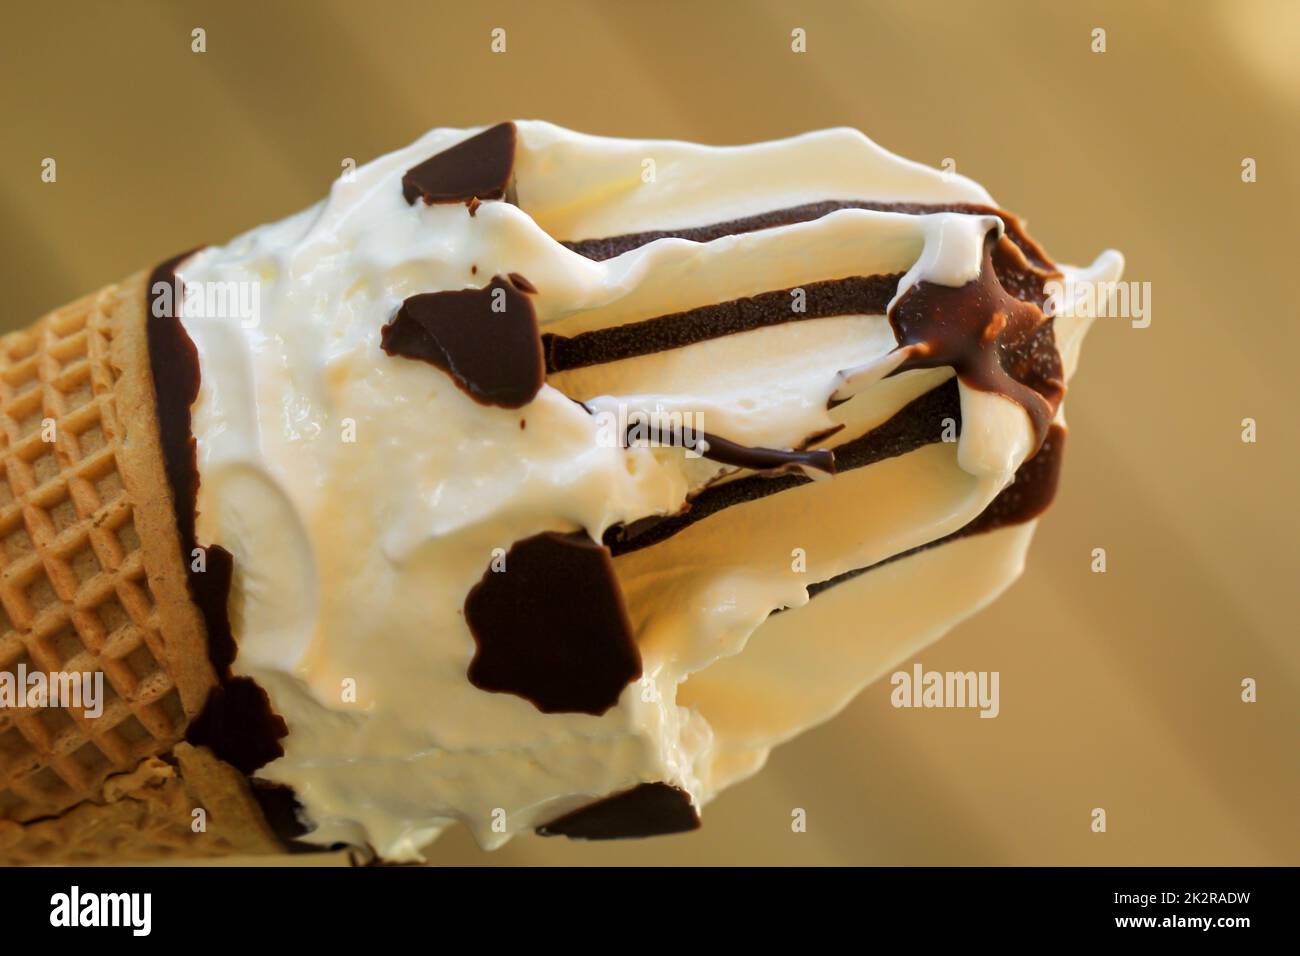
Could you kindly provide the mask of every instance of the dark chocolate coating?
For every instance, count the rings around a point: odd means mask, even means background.
[[[186,569],[190,593],[204,620],[209,656],[220,683],[210,691],[205,707],[187,728],[186,741],[197,746],[208,746],[217,757],[248,774],[284,754],[280,741],[288,734],[284,720],[274,712],[266,692],[249,677],[232,675],[231,666],[237,651],[228,616],[228,601],[233,572],[233,557],[221,546],[206,547],[204,572],[193,571],[192,553],[197,546],[195,534],[196,502],[199,483],[195,442],[191,429],[191,408],[200,388],[200,369],[197,350],[180,321],[181,302],[173,301],[173,314],[157,315],[155,289],[159,283],[173,288],[180,264],[197,250],[190,251],[162,263],[152,272],[145,298],[149,305],[146,320],[150,366],[153,376],[160,442],[180,541],[180,557]]]

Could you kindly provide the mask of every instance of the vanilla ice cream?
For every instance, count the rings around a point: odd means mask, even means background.
[[[234,672],[258,683],[288,727],[280,755],[253,775],[293,790],[307,843],[371,845],[384,860],[411,861],[445,828],[460,821],[489,849],[526,830],[606,837],[686,829],[720,790],[760,769],[771,747],[834,715],[856,692],[997,596],[1019,575],[1036,517],[1051,498],[1064,435],[1061,399],[1087,319],[1042,314],[1046,279],[1116,280],[1123,260],[1106,252],[1087,270],[1055,265],[977,183],[899,159],[848,128],[740,147],[592,137],[536,121],[475,130],[439,129],[339,180],[318,206],[186,258],[176,270],[197,304],[204,286],[246,291],[247,313],[187,307],[182,320],[199,353],[202,387],[192,412],[200,478],[197,538],[234,554]]]

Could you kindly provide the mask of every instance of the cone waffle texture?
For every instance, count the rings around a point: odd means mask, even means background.
[[[202,749],[180,743],[216,682],[201,616],[190,598],[159,439],[146,335],[146,274],[142,273],[49,314],[29,328],[0,338],[0,673],[103,674],[103,714],[89,719],[83,706],[0,707],[0,863],[127,860],[279,850],[242,775]]]
[[[143,862],[164,859],[182,860],[231,855],[251,855],[281,852],[282,848],[268,830],[241,774],[203,749],[180,742],[167,758],[147,757],[131,772],[108,777],[97,796],[58,816],[27,824],[0,821],[0,861],[6,864]]]

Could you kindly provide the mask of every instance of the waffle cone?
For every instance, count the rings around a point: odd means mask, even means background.
[[[0,863],[107,862],[284,851],[267,824],[244,774],[183,738],[218,680],[209,658],[203,618],[191,598],[161,449],[146,334],[147,273],[141,273],[48,314],[26,329],[0,337],[0,673],[102,674],[103,714],[87,718],[84,706],[0,707]]]

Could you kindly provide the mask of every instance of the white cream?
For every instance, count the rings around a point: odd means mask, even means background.
[[[898,293],[921,279],[958,286],[978,273],[984,233],[999,220],[949,213],[921,216],[846,209],[810,222],[696,243],[666,238],[602,263],[584,259],[556,241],[716,223],[811,201],[859,199],[993,204],[979,185],[904,161],[844,128],[739,148],[597,138],[537,122],[519,122],[518,204],[408,206],[399,184],[404,171],[476,131],[440,129],[337,182],[321,205],[193,256],[181,270],[186,283],[258,282],[261,307],[257,325],[213,317],[184,319],[200,353],[203,386],[193,414],[201,480],[198,537],[234,552],[237,576],[231,611],[240,649],[234,670],[255,677],[289,725],[284,754],[257,775],[292,786],[315,827],[308,841],[370,843],[387,860],[413,860],[444,827],[461,820],[485,848],[637,782],[663,780],[690,791],[699,805],[761,765],[769,747],[836,712],[861,686],[992,598],[1018,575],[1031,524],[963,540],[868,573],[808,604],[806,585],[921,545],[972,521],[1008,482],[1032,445],[1028,418],[1017,404],[960,385],[964,428],[958,445],[939,444],[720,512],[656,546],[619,557],[614,564],[632,616],[645,673],[605,715],[543,714],[522,697],[477,690],[465,677],[474,647],[461,607],[497,549],[544,530],[587,530],[598,539],[611,524],[679,510],[691,491],[732,471],[669,448],[622,448],[600,438],[593,411],[655,408],[701,415],[705,430],[747,444],[786,448],[838,423],[837,443],[861,434],[952,374],[942,368],[883,378],[894,339],[884,316],[852,316],[793,323],[553,376],[531,404],[515,411],[475,404],[434,366],[381,352],[380,330],[410,294],[484,286],[495,274],[520,273],[536,286],[535,306],[544,331],[569,335],[733,298],[851,275],[906,272]],[[1086,322],[1061,318],[1057,332],[1070,371]],[[1098,261],[1098,278],[1118,276],[1118,256]],[[829,412],[826,402],[837,389],[857,397]],[[807,570],[792,570],[794,549],[802,549]],[[908,595],[932,595],[921,609]]]

